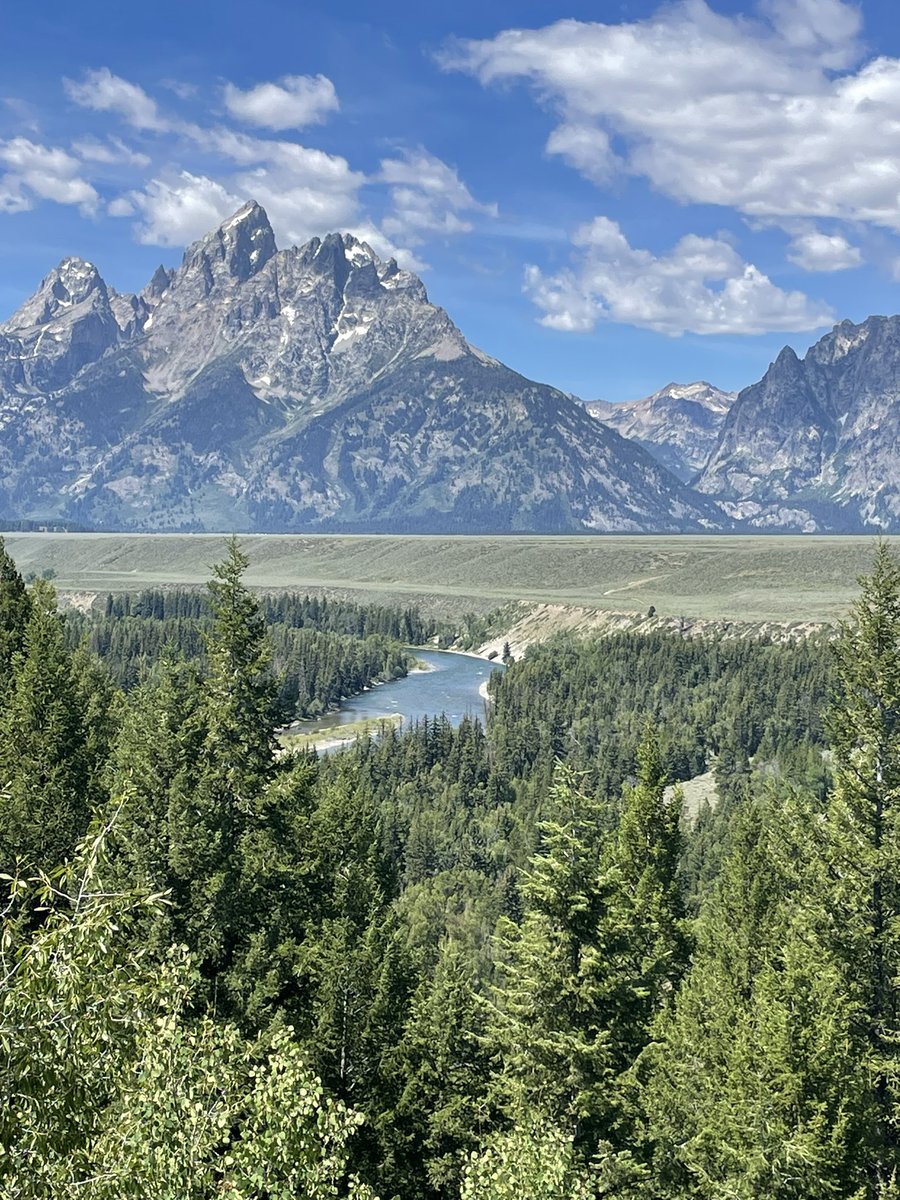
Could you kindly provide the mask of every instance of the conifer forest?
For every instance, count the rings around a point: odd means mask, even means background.
[[[49,580],[25,581],[0,543],[0,1200],[323,1200],[898,1200],[900,1196],[900,562],[880,543],[844,625],[792,640],[665,633],[560,634],[529,648],[491,677],[485,714],[453,722],[442,712],[356,741],[336,754],[284,750],[276,731],[413,670],[417,647],[464,645],[467,626],[411,608],[249,590],[242,546],[231,539],[205,590],[114,594],[87,613],[61,608]],[[686,806],[681,786],[711,771],[714,798]]]

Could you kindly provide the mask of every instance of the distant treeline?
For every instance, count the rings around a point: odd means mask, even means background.
[[[371,605],[306,595],[285,594],[260,598],[260,613],[271,634],[272,668],[280,721],[319,716],[377,682],[405,676],[415,659],[404,647],[423,644],[437,638],[452,641],[452,629],[423,616],[417,609]],[[130,692],[162,657],[178,658],[204,665],[212,616],[208,595],[200,590],[153,589],[131,594],[108,594],[101,612],[85,614],[71,610],[67,615],[67,638],[72,647],[83,641],[104,663],[116,685]]]
[[[35,519],[22,519],[0,518],[0,532],[23,532],[28,533],[37,532],[60,533],[85,533],[94,532],[91,528],[77,523],[52,519],[39,520]]]

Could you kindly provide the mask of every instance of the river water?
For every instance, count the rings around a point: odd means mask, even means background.
[[[429,671],[413,671],[407,677],[377,686],[344,702],[339,710],[314,721],[305,721],[294,728],[305,733],[321,733],[324,737],[343,726],[354,722],[399,714],[405,727],[424,717],[445,714],[456,728],[465,715],[484,718],[485,700],[478,692],[494,670],[504,670],[504,665],[473,656],[443,651],[417,649],[413,651],[416,658],[428,664]]]

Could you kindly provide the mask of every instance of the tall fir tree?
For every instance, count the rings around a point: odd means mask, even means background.
[[[555,1123],[571,1130],[582,1155],[611,1162],[624,1155],[620,1174],[639,1178],[642,1135],[631,1072],[649,1039],[655,1014],[670,1004],[686,965],[688,949],[677,882],[680,802],[668,799],[656,735],[648,727],[639,751],[637,783],[626,791],[617,833],[605,833],[609,818],[607,805],[584,794],[563,770],[553,791],[557,817],[543,826],[543,843],[522,886],[526,914],[518,930],[507,924],[502,937],[494,1035],[503,1064],[501,1083],[510,1113],[543,1112]]]
[[[900,1193],[900,907],[900,566],[883,541],[877,548],[871,575],[860,580],[862,591],[836,645],[840,688],[828,722],[833,755],[834,785],[830,807],[831,852],[828,864],[827,929],[847,970],[854,994],[861,1008],[874,1112],[867,1166],[870,1194],[878,1197]]]
[[[25,632],[31,610],[31,603],[24,581],[15,564],[5,547],[4,539],[0,536],[0,707],[4,702],[4,696],[10,687],[13,660],[23,647]]]
[[[691,970],[679,994],[673,1014],[663,1013],[657,1021],[656,1042],[645,1052],[640,1065],[642,1096],[655,1146],[654,1174],[660,1196],[701,1200],[751,1200],[762,1195],[777,1200],[819,1200],[860,1195],[859,1145],[867,1138],[865,1065],[855,1048],[852,1030],[857,1013],[840,964],[819,936],[823,810],[816,802],[797,796],[747,804],[735,814],[730,855],[697,923],[697,945]]]
[[[433,973],[426,974],[413,997],[402,1038],[390,1058],[390,1072],[396,1088],[396,1101],[382,1117],[387,1122],[394,1174],[403,1182],[403,1193],[433,1200],[454,1200],[458,1195],[464,1158],[475,1151],[494,1122],[487,1096],[492,1064],[485,1037],[486,1012],[470,953],[447,939],[441,947]]]
[[[30,595],[30,613],[24,632],[21,650],[14,656],[6,706],[0,713],[0,863],[7,872],[18,862],[30,868],[50,869],[61,864],[85,831],[90,817],[92,784],[99,772],[99,763],[92,759],[84,701],[64,636],[53,587],[39,580]]]
[[[158,944],[173,936],[189,945],[219,1007],[234,1016],[245,1016],[243,989],[234,976],[235,957],[255,928],[251,898],[244,893],[241,848],[265,808],[264,795],[279,770],[274,753],[275,688],[269,668],[272,653],[259,604],[242,580],[248,561],[233,537],[209,585],[213,620],[206,636],[208,673],[201,678],[191,666],[164,662],[139,694],[125,723],[115,756],[114,801],[125,807],[116,827],[116,860],[122,870],[138,872],[155,890],[169,891],[172,903],[167,920],[154,936]]]

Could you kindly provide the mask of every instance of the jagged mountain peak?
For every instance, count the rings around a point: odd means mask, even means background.
[[[139,296],[117,294],[99,282],[92,293],[106,308],[83,301],[75,318],[58,321],[47,338],[44,326],[0,340],[0,515],[67,514],[89,526],[127,528],[451,530],[626,530],[718,527],[717,505],[682,486],[644,451],[588,417],[573,398],[525,378],[471,347],[445,311],[429,301],[421,280],[350,232],[335,232],[279,251],[265,210],[250,202],[189,248],[178,271],[159,269]],[[73,265],[61,272],[73,280],[59,304],[90,289],[84,269]]]
[[[724,412],[728,410],[738,393],[724,391],[704,380],[699,380],[685,384],[670,382],[648,398],[647,403],[656,403],[680,400],[698,404],[707,409]]]
[[[760,381],[742,391],[720,433],[719,442],[697,484],[700,490],[717,496],[731,514],[758,527],[841,531],[868,528],[896,529],[900,524],[900,487],[898,481],[897,431],[900,420],[900,317],[871,316],[859,324],[843,320],[808,349],[802,360],[786,345]]]
[[[156,270],[141,294],[145,299],[153,301],[158,299],[171,285],[175,272],[160,265]]]
[[[230,280],[245,281],[260,271],[276,254],[275,236],[265,210],[256,201],[249,201],[215,229],[187,248],[178,278],[202,276],[208,294],[219,282]]]
[[[19,331],[46,325],[61,317],[65,317],[88,301],[106,306],[108,302],[107,288],[96,267],[90,262],[78,257],[65,257],[42,281],[38,289],[2,327],[7,331]]]
[[[321,278],[332,280],[339,291],[343,290],[349,279],[356,290],[379,287],[391,290],[402,290],[411,292],[416,299],[427,302],[427,292],[420,278],[412,272],[399,267],[395,258],[382,259],[367,242],[348,232],[331,232],[322,238],[314,237],[300,247],[281,251],[280,255],[292,261],[301,270],[308,270]]]

